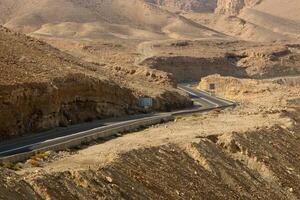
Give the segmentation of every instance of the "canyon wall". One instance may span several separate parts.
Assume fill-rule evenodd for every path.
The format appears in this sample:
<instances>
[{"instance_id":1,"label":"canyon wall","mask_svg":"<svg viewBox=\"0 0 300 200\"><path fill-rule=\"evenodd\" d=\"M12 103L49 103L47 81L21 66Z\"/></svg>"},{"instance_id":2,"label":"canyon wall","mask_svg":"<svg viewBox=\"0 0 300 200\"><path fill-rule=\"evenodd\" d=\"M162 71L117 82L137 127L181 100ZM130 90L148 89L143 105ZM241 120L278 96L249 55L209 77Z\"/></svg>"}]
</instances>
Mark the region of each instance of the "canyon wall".
<instances>
[{"instance_id":1,"label":"canyon wall","mask_svg":"<svg viewBox=\"0 0 300 200\"><path fill-rule=\"evenodd\" d=\"M246 5L246 7L250 7L255 5L261 2L263 0L218 0L217 7L215 11L218 14L235 15L239 14L240 10L244 8Z\"/></svg>"},{"instance_id":2,"label":"canyon wall","mask_svg":"<svg viewBox=\"0 0 300 200\"><path fill-rule=\"evenodd\" d=\"M9 30L0 26L0 140L31 133L39 132L61 126L66 126L98 119L121 116L143 112L143 110L138 107L139 97L147 95L145 91L140 91L122 82L127 80L119 80L111 78L112 76L119 77L131 76L126 72L118 74L114 73L110 75L100 72L110 70L95 64L82 61L75 58L68 54L64 53L41 41ZM152 85L156 85L156 93L151 96L154 100L154 105L152 110L168 110L176 108L181 108L192 104L186 95L175 88L176 84L170 80L159 85L155 80L154 74L148 74L153 76L151 80L143 80L140 82L148 82L152 81ZM146 71L144 77L147 77ZM144 90L148 91L146 87Z\"/></svg>"},{"instance_id":3,"label":"canyon wall","mask_svg":"<svg viewBox=\"0 0 300 200\"><path fill-rule=\"evenodd\" d=\"M179 56L175 56L171 57L151 57L146 59L141 63L155 69L156 69L171 73L176 77L177 81L181 82L184 81L195 81L199 80L203 77L207 76L211 74L219 73L225 76L234 76L243 77L247 76L245 71L241 68L236 67L228 58L224 57L219 57L203 58L199 57Z\"/></svg>"},{"instance_id":4,"label":"canyon wall","mask_svg":"<svg viewBox=\"0 0 300 200\"><path fill-rule=\"evenodd\" d=\"M127 90L107 81L100 80L81 74L71 74L65 77L55 79L51 82L37 83L29 83L10 86L0 85L0 137L4 138L26 133L42 131L53 127L64 126L100 118L115 117L133 113L138 101L131 91Z\"/></svg>"},{"instance_id":5,"label":"canyon wall","mask_svg":"<svg viewBox=\"0 0 300 200\"><path fill-rule=\"evenodd\" d=\"M217 0L147 0L147 2L159 5L160 6L164 6L168 8L172 8L172 9L189 11L200 12L213 12L216 7L217 3Z\"/></svg>"}]
</instances>

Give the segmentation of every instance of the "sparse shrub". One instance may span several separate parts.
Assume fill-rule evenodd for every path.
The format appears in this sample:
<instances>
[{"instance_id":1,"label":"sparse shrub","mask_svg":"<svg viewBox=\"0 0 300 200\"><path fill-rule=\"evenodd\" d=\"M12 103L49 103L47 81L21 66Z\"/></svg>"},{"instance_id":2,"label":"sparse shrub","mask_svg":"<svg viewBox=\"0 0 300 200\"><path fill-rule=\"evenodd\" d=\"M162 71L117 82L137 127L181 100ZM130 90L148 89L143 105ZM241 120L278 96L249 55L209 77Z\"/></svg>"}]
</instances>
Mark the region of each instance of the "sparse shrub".
<instances>
[{"instance_id":1,"label":"sparse shrub","mask_svg":"<svg viewBox=\"0 0 300 200\"><path fill-rule=\"evenodd\" d=\"M199 114L195 113L191 115L193 116L191 117L197 118L195 117L199 117Z\"/></svg>"},{"instance_id":2,"label":"sparse shrub","mask_svg":"<svg viewBox=\"0 0 300 200\"><path fill-rule=\"evenodd\" d=\"M36 167L40 167L41 166L40 162L36 160L30 159L28 162L31 166Z\"/></svg>"},{"instance_id":3,"label":"sparse shrub","mask_svg":"<svg viewBox=\"0 0 300 200\"><path fill-rule=\"evenodd\" d=\"M31 160L40 161L44 160L49 157L52 153L51 151L48 151L44 152L38 153L31 157Z\"/></svg>"},{"instance_id":4,"label":"sparse shrub","mask_svg":"<svg viewBox=\"0 0 300 200\"><path fill-rule=\"evenodd\" d=\"M177 115L176 120L180 120L183 119L183 116L178 116Z\"/></svg>"},{"instance_id":5,"label":"sparse shrub","mask_svg":"<svg viewBox=\"0 0 300 200\"><path fill-rule=\"evenodd\" d=\"M22 165L19 163L15 164L11 162L5 161L7 162L0 163L0 167L7 169L14 170L14 171L18 171L22 169Z\"/></svg>"}]
</instances>

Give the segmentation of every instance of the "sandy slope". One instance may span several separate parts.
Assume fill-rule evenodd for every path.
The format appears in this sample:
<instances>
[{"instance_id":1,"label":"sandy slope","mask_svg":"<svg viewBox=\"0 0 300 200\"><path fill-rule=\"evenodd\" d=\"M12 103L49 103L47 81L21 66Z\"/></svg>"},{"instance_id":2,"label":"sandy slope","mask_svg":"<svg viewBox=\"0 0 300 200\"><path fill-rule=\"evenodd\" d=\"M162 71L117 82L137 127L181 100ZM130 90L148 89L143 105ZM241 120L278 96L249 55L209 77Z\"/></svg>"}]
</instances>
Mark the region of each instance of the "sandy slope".
<instances>
[{"instance_id":1,"label":"sandy slope","mask_svg":"<svg viewBox=\"0 0 300 200\"><path fill-rule=\"evenodd\" d=\"M267 30L261 34L269 35L271 32L275 35L279 34L284 36L286 40L291 40L291 41L300 39L299 35L300 31L300 16L299 12L300 6L300 2L296 0L281 1L279 0L263 0L258 4L250 8L244 8L241 12L239 17L247 22L263 28Z\"/></svg>"},{"instance_id":2,"label":"sandy slope","mask_svg":"<svg viewBox=\"0 0 300 200\"><path fill-rule=\"evenodd\" d=\"M253 8L246 8L240 13L239 17L248 22L264 28L275 34L279 34L283 35L288 38L292 38L299 39L300 27L300 21L295 21L299 19L298 18L294 18L290 19L280 17L280 16L275 13L274 14L274 15L266 13L264 9L261 11L257 9Z\"/></svg>"},{"instance_id":3,"label":"sandy slope","mask_svg":"<svg viewBox=\"0 0 300 200\"><path fill-rule=\"evenodd\" d=\"M217 33L204 27L198 26L192 22L169 12L161 9L151 4L146 3L142 0L130 0L126 1L118 0L106 0L102 1L92 0L70 0L72 1L60 0L56 1L44 0L39 1L29 0L22 1L23 6L20 7L21 4L19 0L5 1L0 4L0 20L6 26L13 29L19 30L36 35L45 35L55 37L96 38L107 38L146 39L181 38L199 37L216 34ZM192 36L188 32L195 32Z\"/></svg>"},{"instance_id":4,"label":"sandy slope","mask_svg":"<svg viewBox=\"0 0 300 200\"><path fill-rule=\"evenodd\" d=\"M300 11L299 13L300 7L300 2L296 0L284 0L286 1L278 0L263 0L260 4L256 5L255 8L256 9L260 11L264 12L268 14L287 19L297 21L299 22L300 20Z\"/></svg>"},{"instance_id":5,"label":"sandy slope","mask_svg":"<svg viewBox=\"0 0 300 200\"><path fill-rule=\"evenodd\" d=\"M2 24L44 39L59 48L92 63L87 63L59 51L43 42L0 28L0 131L5 138L10 133L19 134L99 118L134 113L138 97L146 95L155 98L155 108L162 110L170 106L180 107L188 104L187 98L174 88L175 84L172 75L143 66L134 65L146 58L161 68L162 64L178 73L187 72L199 78L210 73L235 72L241 67L249 76L263 77L289 75L299 73L300 45L236 41L231 38L224 39L224 33L240 39L259 41L287 40L292 43L297 42L299 27L298 1L263 0L261 4L244 8L237 16L189 13L186 18L138 0L0 0L0 20ZM204 77L201 88L206 89L209 81L217 84L216 94L239 101L241 105L235 109L179 117L173 122L152 127L142 131L119 137L85 148L68 152L49 152L50 157L35 157L20 165L25 169L18 175L1 169L0 184L0 199L115 199L120 198L131 199L300 199L299 169L299 111L299 77L274 79L261 81L214 76ZM195 68L187 70L186 66Z\"/></svg>"},{"instance_id":6,"label":"sandy slope","mask_svg":"<svg viewBox=\"0 0 300 200\"><path fill-rule=\"evenodd\" d=\"M299 41L300 25L300 16L299 12L300 4L297 0L281 1L277 0L247 1L243 4L243 0L236 1L228 0L224 0L218 4L217 10L225 10L221 15L213 15L208 18L210 23L203 24L203 19L210 15L209 13L203 15L203 13L192 18L203 26L201 26L175 13L167 11L175 8L181 10L193 11L201 13L201 8L211 10L216 6L216 2L198 1L181 1L179 2L169 1L119 0L105 0L101 1L97 0L58 0L54 3L50 0L3 0L0 5L0 22L10 28L23 31L39 37L43 36L52 37L84 39L130 39L149 40L166 39L170 38L177 39L186 39L220 37L225 37L222 33L233 36L240 39L258 41L272 41L276 40ZM226 13L241 13L234 16L226 17ZM214 30L205 27L208 26Z\"/></svg>"},{"instance_id":7,"label":"sandy slope","mask_svg":"<svg viewBox=\"0 0 300 200\"><path fill-rule=\"evenodd\" d=\"M185 13L184 16L215 30L239 39L263 42L270 41L278 41L299 42L300 24L299 20L300 20L299 12L300 4L297 0L282 1L278 0L274 1L270 0L261 0L263 1L249 0L244 2L244 0L219 0L215 15L211 14L195 13Z\"/></svg>"}]
</instances>

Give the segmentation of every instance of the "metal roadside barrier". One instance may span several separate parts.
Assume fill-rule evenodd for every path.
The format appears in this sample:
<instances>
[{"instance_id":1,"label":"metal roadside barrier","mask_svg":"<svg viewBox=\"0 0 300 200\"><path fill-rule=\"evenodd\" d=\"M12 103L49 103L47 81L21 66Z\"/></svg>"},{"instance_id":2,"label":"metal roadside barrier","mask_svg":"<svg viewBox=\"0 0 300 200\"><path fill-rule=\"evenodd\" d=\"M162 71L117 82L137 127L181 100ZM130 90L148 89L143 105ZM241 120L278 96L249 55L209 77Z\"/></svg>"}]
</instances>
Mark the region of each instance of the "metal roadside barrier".
<instances>
[{"instance_id":1,"label":"metal roadside barrier","mask_svg":"<svg viewBox=\"0 0 300 200\"><path fill-rule=\"evenodd\" d=\"M221 100L228 102L228 105L225 105L217 107L201 108L201 107L190 109L172 112L173 113L162 113L158 115L124 122L119 122L119 123L93 129L57 138L33 145L31 148L35 148L30 151L9 156L0 157L0 162L18 162L23 161L39 153L50 151L58 151L72 148L77 147L83 144L88 143L101 138L105 138L121 133L126 132L133 131L140 128L174 120L175 116L200 112L203 112L219 108L219 109L231 107L236 107L238 104L235 102L224 99Z\"/></svg>"},{"instance_id":2,"label":"metal roadside barrier","mask_svg":"<svg viewBox=\"0 0 300 200\"><path fill-rule=\"evenodd\" d=\"M68 136L49 141L50 142L42 143L37 145L34 150L27 152L13 155L0 158L0 162L13 162L11 163L23 161L39 153L50 151L57 151L76 147L82 145L80 144L88 143L97 139L105 138L121 133L135 130L145 126L150 126L156 124L170 121L174 120L174 116L171 114L164 114L162 115L145 118L139 120L135 120L126 122L93 129Z\"/></svg>"},{"instance_id":3,"label":"metal roadside barrier","mask_svg":"<svg viewBox=\"0 0 300 200\"><path fill-rule=\"evenodd\" d=\"M223 109L231 107L235 107L238 105L236 104L231 104L226 106L222 106L211 108L201 108L201 107L197 109L185 110L181 111L173 112L173 114L172 114L174 117L180 115L189 114L203 112L209 111L215 109Z\"/></svg>"}]
</instances>

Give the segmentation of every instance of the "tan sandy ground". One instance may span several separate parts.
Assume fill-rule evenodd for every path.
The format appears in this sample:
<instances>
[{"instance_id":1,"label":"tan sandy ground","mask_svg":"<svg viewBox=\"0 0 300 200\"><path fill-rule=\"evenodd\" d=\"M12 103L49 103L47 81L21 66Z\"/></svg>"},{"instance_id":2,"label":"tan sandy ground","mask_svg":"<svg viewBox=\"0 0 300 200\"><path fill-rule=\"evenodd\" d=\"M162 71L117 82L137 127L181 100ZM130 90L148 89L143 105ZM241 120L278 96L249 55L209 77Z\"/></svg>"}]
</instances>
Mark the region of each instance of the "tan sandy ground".
<instances>
[{"instance_id":1,"label":"tan sandy ground","mask_svg":"<svg viewBox=\"0 0 300 200\"><path fill-rule=\"evenodd\" d=\"M298 122L289 115L287 113L293 110L290 106L290 100L300 99L300 91L298 86L289 86L276 84L271 81L253 81L257 87L251 87L252 80L241 81L243 85L248 86L246 91L243 89L239 89L240 85L232 84L226 84L232 87L230 92L231 98L240 101L241 105L234 109L228 109L220 111L214 111L207 113L201 113L184 116L179 116L176 121L148 128L145 130L134 133L127 134L107 141L102 143L91 146L79 151L73 155L63 154L62 158L46 164L43 170L50 171L60 171L86 169L89 167L96 167L105 165L116 159L119 154L133 150L153 146L158 146L171 143L180 144L196 141L202 138L212 135L222 135L236 132L240 133L262 129L267 129L275 125L288 129L294 129ZM222 78L213 76L211 79L223 81ZM237 88L243 95L233 93ZM229 81L235 83L230 79L239 80L237 79L229 78ZM29 171L33 171L32 167Z\"/></svg>"},{"instance_id":2,"label":"tan sandy ground","mask_svg":"<svg viewBox=\"0 0 300 200\"><path fill-rule=\"evenodd\" d=\"M240 104L237 108L177 117L175 122L154 126L144 130L103 141L75 150L56 153L50 152L50 157L46 161L31 159L26 163L20 165L25 168L18 172L21 176L5 171L0 178L0 198L7 199L24 199L25 191L29 199L115 199L119 198L152 199L285 199L299 199L300 195L299 115L300 111L299 77L274 79L261 81L210 76L204 79L199 88L206 89L208 82L218 83L217 95L238 101ZM98 4L96 0L58 0L55 4L50 0L4 0L0 7L0 23L8 27L28 33L35 37L42 38L60 49L85 60L94 62L95 66L87 69L93 75L114 80L119 86L133 90L134 95L146 94L156 96L167 94L163 99L162 104L175 99L170 93L174 92L172 75L142 66L136 66L142 59L155 56L172 65L183 59L180 68L191 73L202 71L196 68L204 59L204 66L213 61L223 66L233 66L230 72L236 72L237 67L244 68L250 77L270 77L297 74L299 70L299 45L293 43L299 41L299 4L297 0L292 0L288 3L278 0L262 0L260 4L247 5L233 16L197 13L173 13L146 3L141 0L104 0ZM22 56L16 58L7 56L10 52L3 51L10 62L25 62ZM234 40L238 39L268 42L257 44ZM186 63L196 66L194 71L185 69ZM206 68L201 77L214 73ZM238 3L243 1L223 0L228 3L233 2ZM223 7L228 13L232 12L230 7ZM74 66L74 70L81 70L82 66ZM73 60L79 65L81 61ZM149 60L156 62L157 58Z\"/></svg>"},{"instance_id":3,"label":"tan sandy ground","mask_svg":"<svg viewBox=\"0 0 300 200\"><path fill-rule=\"evenodd\" d=\"M217 89L217 93L244 102L238 108L177 117L175 122L154 126L142 131L125 135L83 148L77 151L52 153L47 160L33 158L23 165L24 169L18 172L19 176L4 171L5 177L0 177L0 181L5 187L0 189L3 195L12 199L19 199L20 195L44 199L135 199L277 199L296 200L300 198L299 178L300 168L299 141L300 103L299 78L295 77L260 81L256 80L242 80L230 77L222 77L214 75L206 78L201 82L200 87L205 89L207 83L214 81L217 85L225 83L226 91ZM16 186L18 188L16 193L10 193ZM34 166L42 165L40 167L29 167L31 162Z\"/></svg>"}]
</instances>

